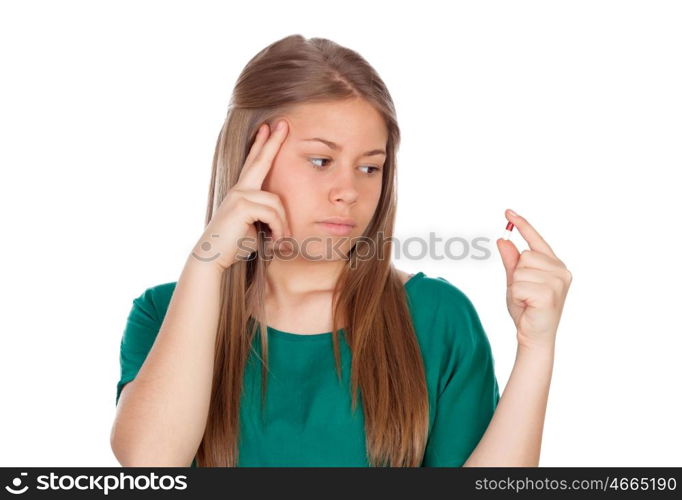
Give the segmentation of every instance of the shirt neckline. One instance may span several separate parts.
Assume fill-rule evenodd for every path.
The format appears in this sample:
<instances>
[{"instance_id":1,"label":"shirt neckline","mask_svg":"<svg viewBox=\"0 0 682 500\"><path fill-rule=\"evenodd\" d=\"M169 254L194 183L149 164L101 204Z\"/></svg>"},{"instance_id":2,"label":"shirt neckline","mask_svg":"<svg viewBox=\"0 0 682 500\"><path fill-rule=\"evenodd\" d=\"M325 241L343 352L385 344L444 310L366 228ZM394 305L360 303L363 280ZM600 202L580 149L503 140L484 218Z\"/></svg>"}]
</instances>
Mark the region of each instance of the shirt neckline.
<instances>
[{"instance_id":1,"label":"shirt neckline","mask_svg":"<svg viewBox=\"0 0 682 500\"><path fill-rule=\"evenodd\" d=\"M301 334L283 331L274 328L270 326L267 326L267 330L270 336L274 338L279 338L284 340L301 341L313 341L324 340L330 338L333 332L332 331L312 334ZM409 278L404 284L406 291L408 291L413 287L415 282L424 277L424 272L420 271ZM345 333L345 331L342 327L338 332L342 337Z\"/></svg>"}]
</instances>

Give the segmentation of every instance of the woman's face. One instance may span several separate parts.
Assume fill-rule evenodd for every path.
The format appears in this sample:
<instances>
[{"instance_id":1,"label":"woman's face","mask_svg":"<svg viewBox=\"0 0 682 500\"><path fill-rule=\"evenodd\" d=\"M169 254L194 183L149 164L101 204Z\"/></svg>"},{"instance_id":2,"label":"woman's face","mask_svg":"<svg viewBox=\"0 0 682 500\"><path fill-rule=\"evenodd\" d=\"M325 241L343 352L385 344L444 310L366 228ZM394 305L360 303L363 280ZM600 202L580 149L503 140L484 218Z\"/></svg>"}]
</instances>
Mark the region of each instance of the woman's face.
<instances>
[{"instance_id":1,"label":"woman's face","mask_svg":"<svg viewBox=\"0 0 682 500\"><path fill-rule=\"evenodd\" d=\"M388 136L387 128L380 114L366 100L355 98L349 100L301 104L274 120L285 118L288 123L288 132L263 183L262 189L277 194L281 198L296 245L296 253L300 259L302 253L321 259L337 260L348 252L357 237L363 234L373 216L380 197ZM351 219L356 223L347 234L340 234L319 221L335 216Z\"/></svg>"}]
</instances>

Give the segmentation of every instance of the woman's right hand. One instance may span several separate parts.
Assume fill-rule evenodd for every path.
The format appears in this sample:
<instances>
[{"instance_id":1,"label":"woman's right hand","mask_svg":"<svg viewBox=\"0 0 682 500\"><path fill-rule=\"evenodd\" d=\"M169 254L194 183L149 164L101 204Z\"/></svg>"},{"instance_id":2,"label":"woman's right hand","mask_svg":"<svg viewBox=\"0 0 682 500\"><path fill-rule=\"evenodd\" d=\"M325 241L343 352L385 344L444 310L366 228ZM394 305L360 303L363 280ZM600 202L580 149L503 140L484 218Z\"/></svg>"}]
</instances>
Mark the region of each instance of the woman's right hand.
<instances>
[{"instance_id":1,"label":"woman's right hand","mask_svg":"<svg viewBox=\"0 0 682 500\"><path fill-rule=\"evenodd\" d=\"M288 132L288 123L281 119L282 129L275 129L270 135L267 123L261 125L241 171L237 183L229 190L207 226L192 253L193 258L216 265L221 270L225 270L239 258L245 258L256 249L256 221L262 221L269 226L274 241L292 235L280 197L276 194L261 190L263 182L271 167L275 157Z\"/></svg>"}]
</instances>

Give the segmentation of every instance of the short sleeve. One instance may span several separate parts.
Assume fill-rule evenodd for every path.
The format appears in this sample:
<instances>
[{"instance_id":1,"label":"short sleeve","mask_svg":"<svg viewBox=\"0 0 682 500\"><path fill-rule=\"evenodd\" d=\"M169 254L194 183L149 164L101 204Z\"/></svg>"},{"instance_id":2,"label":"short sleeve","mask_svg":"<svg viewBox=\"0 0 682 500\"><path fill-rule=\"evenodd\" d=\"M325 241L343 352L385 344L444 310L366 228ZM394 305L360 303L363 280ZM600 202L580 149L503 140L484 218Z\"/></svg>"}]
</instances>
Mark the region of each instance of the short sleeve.
<instances>
[{"instance_id":1,"label":"short sleeve","mask_svg":"<svg viewBox=\"0 0 682 500\"><path fill-rule=\"evenodd\" d=\"M489 425L500 398L499 389L495 373L493 356L489 341L476 310L467 296L457 288L448 284L442 309L446 317L443 323L446 336L452 347L444 358L435 409L435 417L428 439L422 466L429 467L461 467L474 450Z\"/></svg>"},{"instance_id":2,"label":"short sleeve","mask_svg":"<svg viewBox=\"0 0 682 500\"><path fill-rule=\"evenodd\" d=\"M153 289L149 288L132 301L132 307L127 318L120 346L120 378L117 385L116 402L117 406L123 386L134 379L149 353L160 328L161 322L153 300Z\"/></svg>"}]
</instances>

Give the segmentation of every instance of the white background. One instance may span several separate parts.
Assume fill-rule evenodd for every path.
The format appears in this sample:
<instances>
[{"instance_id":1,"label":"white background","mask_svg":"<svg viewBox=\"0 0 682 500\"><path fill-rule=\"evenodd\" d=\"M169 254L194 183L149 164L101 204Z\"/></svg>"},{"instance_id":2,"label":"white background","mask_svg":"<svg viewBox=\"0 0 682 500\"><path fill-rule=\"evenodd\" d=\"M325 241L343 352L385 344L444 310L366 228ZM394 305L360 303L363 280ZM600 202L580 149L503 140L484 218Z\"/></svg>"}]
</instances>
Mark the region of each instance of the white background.
<instances>
[{"instance_id":1,"label":"white background","mask_svg":"<svg viewBox=\"0 0 682 500\"><path fill-rule=\"evenodd\" d=\"M265 46L290 34L325 37L358 51L379 71L396 104L403 140L399 152L398 237L438 235L490 238L488 260L396 260L399 269L444 277L465 292L476 306L491 341L502 391L515 361L516 333L505 306L505 275L494 240L504 232L504 208L514 208L537 228L574 275L558 333L557 350L544 431L541 466L682 466L680 280L680 173L682 158L682 9L679 2L648 1L418 2L262 2L4 2L0 8L0 138L2 239L0 259L2 301L0 466L117 466L108 439L114 416L120 340L132 300L149 286L177 280L187 255L202 233L213 150L236 78L248 60ZM513 240L521 250L528 247L515 229Z\"/></svg>"}]
</instances>

